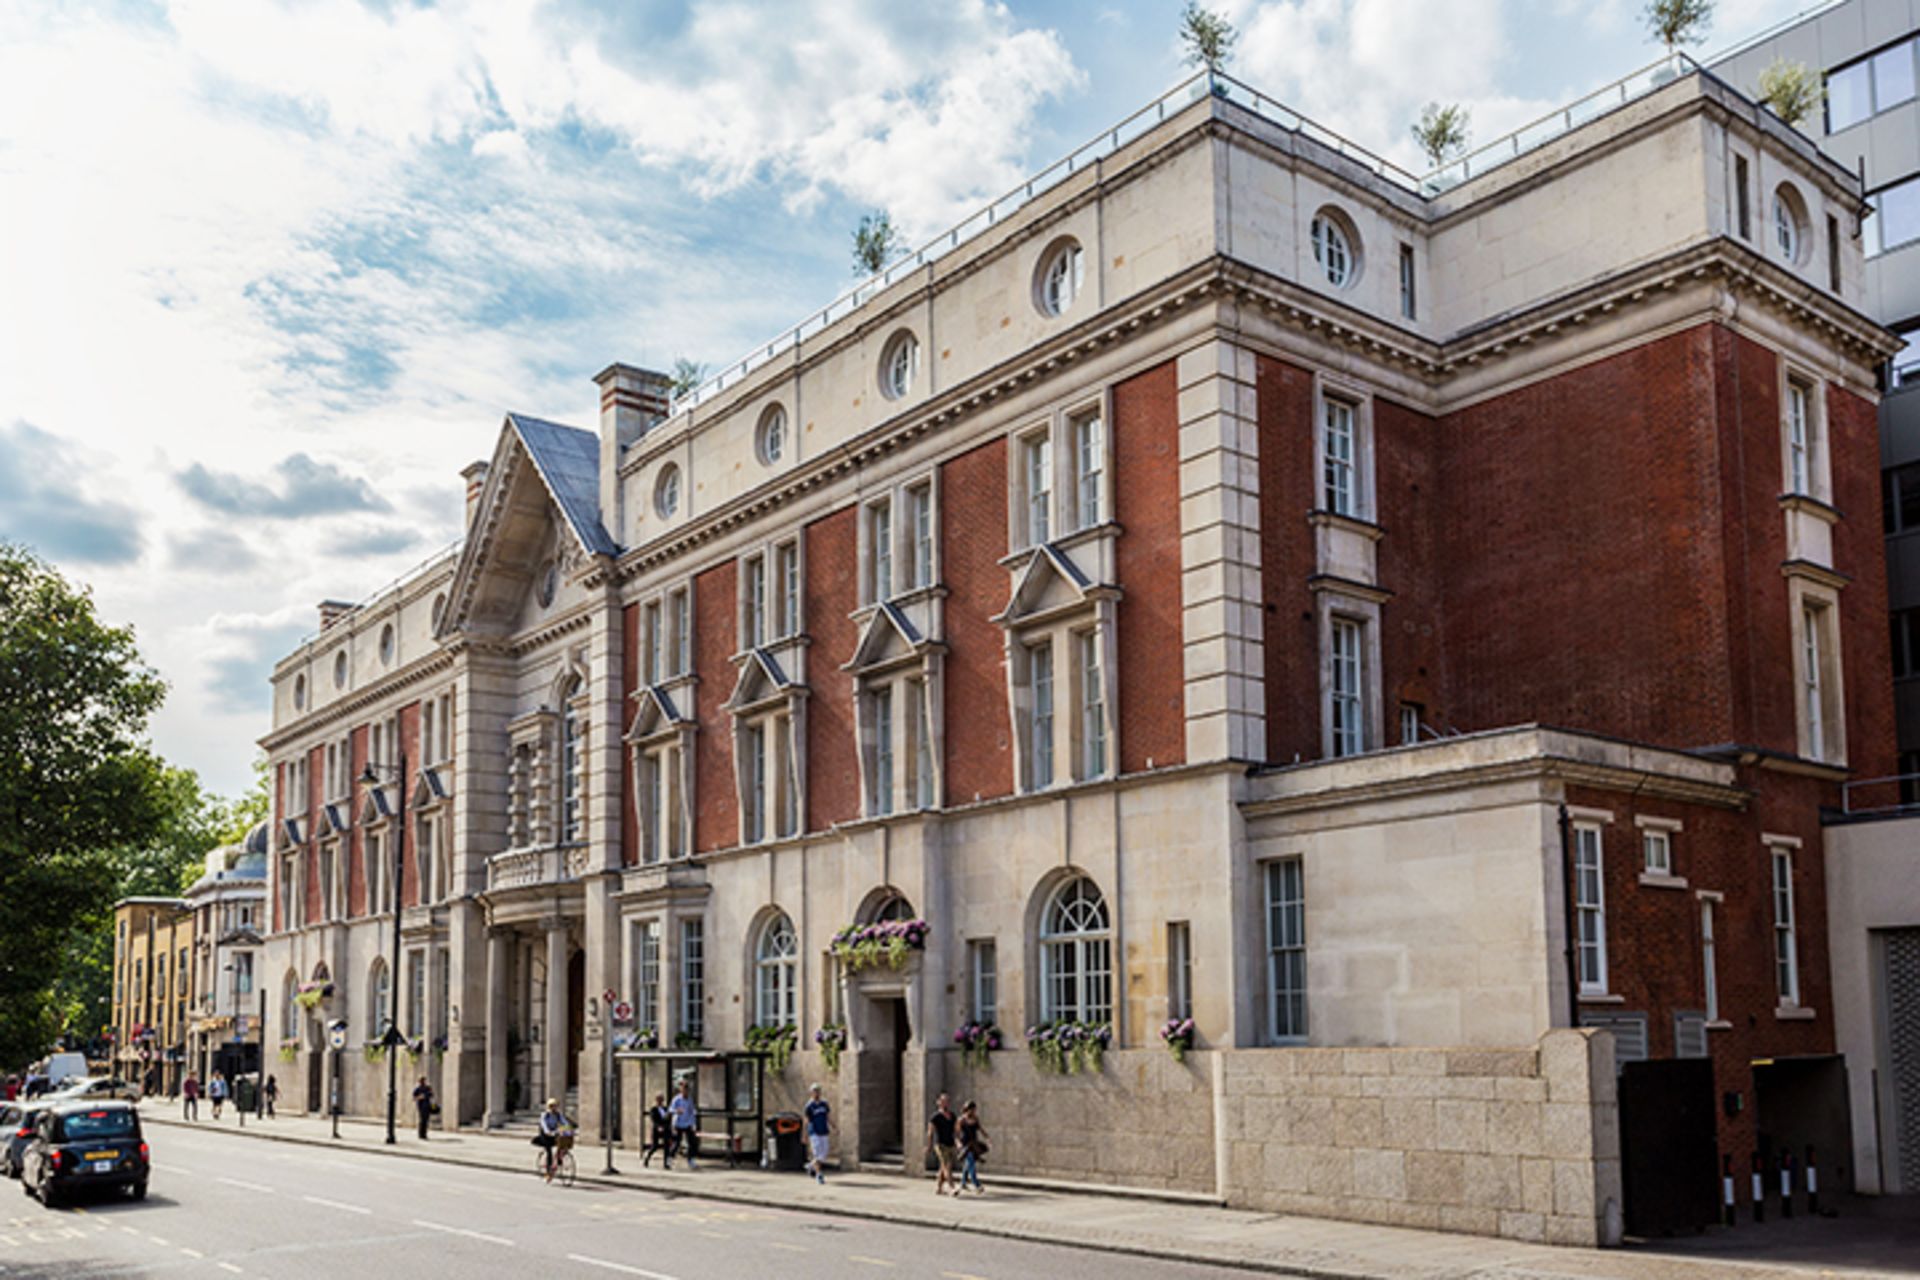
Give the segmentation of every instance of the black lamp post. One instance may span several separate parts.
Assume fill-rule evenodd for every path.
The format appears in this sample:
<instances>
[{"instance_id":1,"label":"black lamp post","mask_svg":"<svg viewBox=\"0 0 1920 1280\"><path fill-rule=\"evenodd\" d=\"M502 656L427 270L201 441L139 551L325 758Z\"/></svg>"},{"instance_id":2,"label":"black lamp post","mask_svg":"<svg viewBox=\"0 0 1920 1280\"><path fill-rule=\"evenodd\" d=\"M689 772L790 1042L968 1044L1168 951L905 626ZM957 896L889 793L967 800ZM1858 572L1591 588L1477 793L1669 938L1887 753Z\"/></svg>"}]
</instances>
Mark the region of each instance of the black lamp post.
<instances>
[{"instance_id":1,"label":"black lamp post","mask_svg":"<svg viewBox=\"0 0 1920 1280\"><path fill-rule=\"evenodd\" d=\"M360 778L361 785L374 793L376 806L384 808L378 796L382 771L398 777L398 797L395 814L396 835L394 839L393 876L391 887L393 919L391 958L389 972L389 1003L387 1026L382 1038L389 1069L385 1142L391 1146L396 1143L397 1083L397 1050L405 1041L397 1025L402 938L401 895L404 867L404 857L407 774L406 754L402 747L397 767L367 763Z\"/></svg>"}]
</instances>

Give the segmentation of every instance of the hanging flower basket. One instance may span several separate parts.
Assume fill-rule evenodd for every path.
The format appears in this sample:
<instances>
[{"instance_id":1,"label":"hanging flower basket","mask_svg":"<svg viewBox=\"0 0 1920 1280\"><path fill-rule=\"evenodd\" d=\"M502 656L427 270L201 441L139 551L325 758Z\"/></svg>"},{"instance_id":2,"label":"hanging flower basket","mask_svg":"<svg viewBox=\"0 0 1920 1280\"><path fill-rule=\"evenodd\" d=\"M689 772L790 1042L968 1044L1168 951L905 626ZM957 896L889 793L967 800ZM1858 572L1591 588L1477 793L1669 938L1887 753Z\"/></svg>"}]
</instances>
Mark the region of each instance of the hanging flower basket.
<instances>
[{"instance_id":1,"label":"hanging flower basket","mask_svg":"<svg viewBox=\"0 0 1920 1280\"><path fill-rule=\"evenodd\" d=\"M798 1030L793 1022L776 1025L760 1025L749 1027L745 1037L746 1048L750 1051L769 1054L771 1070L776 1074L784 1073L797 1044Z\"/></svg>"},{"instance_id":2,"label":"hanging flower basket","mask_svg":"<svg viewBox=\"0 0 1920 1280\"><path fill-rule=\"evenodd\" d=\"M433 1056L437 1059L443 1056L448 1046L448 1037L443 1034L433 1037L430 1047Z\"/></svg>"},{"instance_id":3,"label":"hanging flower basket","mask_svg":"<svg viewBox=\"0 0 1920 1280\"><path fill-rule=\"evenodd\" d=\"M703 1048L702 1036L685 1030L676 1033L674 1040L674 1045L676 1049L690 1050Z\"/></svg>"},{"instance_id":4,"label":"hanging flower basket","mask_svg":"<svg viewBox=\"0 0 1920 1280\"><path fill-rule=\"evenodd\" d=\"M844 964L850 973L885 964L895 971L905 966L910 952L923 950L930 927L923 918L903 921L885 921L845 927L836 933L831 944L832 953Z\"/></svg>"},{"instance_id":5,"label":"hanging flower basket","mask_svg":"<svg viewBox=\"0 0 1920 1280\"><path fill-rule=\"evenodd\" d=\"M285 1040L278 1046L278 1056L282 1062L292 1063L297 1059L300 1043L296 1040Z\"/></svg>"},{"instance_id":6,"label":"hanging flower basket","mask_svg":"<svg viewBox=\"0 0 1920 1280\"><path fill-rule=\"evenodd\" d=\"M1028 1029L1026 1038L1031 1057L1041 1070L1061 1074L1093 1073L1101 1070L1104 1053L1111 1043L1112 1032L1109 1024L1060 1019L1039 1024Z\"/></svg>"},{"instance_id":7,"label":"hanging flower basket","mask_svg":"<svg viewBox=\"0 0 1920 1280\"><path fill-rule=\"evenodd\" d=\"M987 1066L990 1053L1003 1048L1003 1038L1000 1030L995 1023L968 1020L958 1027L953 1036L954 1042L960 1046L964 1060L969 1066L983 1068Z\"/></svg>"},{"instance_id":8,"label":"hanging flower basket","mask_svg":"<svg viewBox=\"0 0 1920 1280\"><path fill-rule=\"evenodd\" d=\"M408 1063L412 1065L417 1064L420 1058L426 1050L424 1039L416 1039L407 1043L405 1047Z\"/></svg>"},{"instance_id":9,"label":"hanging flower basket","mask_svg":"<svg viewBox=\"0 0 1920 1280\"><path fill-rule=\"evenodd\" d=\"M311 1010L332 997L334 993L334 983L327 982L310 982L301 985L295 993L294 1000L302 1008Z\"/></svg>"},{"instance_id":10,"label":"hanging flower basket","mask_svg":"<svg viewBox=\"0 0 1920 1280\"><path fill-rule=\"evenodd\" d=\"M848 1031L844 1022L829 1022L816 1031L814 1039L829 1070L838 1073L841 1056L848 1043Z\"/></svg>"},{"instance_id":11,"label":"hanging flower basket","mask_svg":"<svg viewBox=\"0 0 1920 1280\"><path fill-rule=\"evenodd\" d=\"M1196 1028L1192 1018L1178 1018L1167 1021L1160 1030L1160 1036L1177 1063L1183 1063L1187 1052L1193 1047L1196 1036Z\"/></svg>"},{"instance_id":12,"label":"hanging flower basket","mask_svg":"<svg viewBox=\"0 0 1920 1280\"><path fill-rule=\"evenodd\" d=\"M645 1027L636 1030L626 1037L621 1047L630 1050L656 1050L659 1046L659 1034L657 1028Z\"/></svg>"},{"instance_id":13,"label":"hanging flower basket","mask_svg":"<svg viewBox=\"0 0 1920 1280\"><path fill-rule=\"evenodd\" d=\"M373 1041L363 1044L363 1059L370 1064L376 1064L384 1060L387 1050L383 1042Z\"/></svg>"}]
</instances>

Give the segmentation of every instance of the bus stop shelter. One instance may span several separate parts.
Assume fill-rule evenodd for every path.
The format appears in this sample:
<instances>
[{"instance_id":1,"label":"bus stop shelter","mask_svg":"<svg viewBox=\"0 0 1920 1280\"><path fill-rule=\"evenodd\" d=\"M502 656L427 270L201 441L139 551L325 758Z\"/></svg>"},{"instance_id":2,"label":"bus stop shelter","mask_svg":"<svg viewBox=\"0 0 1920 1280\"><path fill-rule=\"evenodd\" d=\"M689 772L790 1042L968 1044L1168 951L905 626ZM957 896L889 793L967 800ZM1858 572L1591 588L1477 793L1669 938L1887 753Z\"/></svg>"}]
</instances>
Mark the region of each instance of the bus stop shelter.
<instances>
[{"instance_id":1,"label":"bus stop shelter","mask_svg":"<svg viewBox=\"0 0 1920 1280\"><path fill-rule=\"evenodd\" d=\"M616 1053L624 1105L638 1103L628 1114L645 1116L657 1095L671 1100L682 1081L690 1082L697 1115L696 1131L704 1147L723 1142L731 1166L747 1156L759 1163L765 1142L764 1085L765 1053L695 1049L667 1050L624 1050ZM648 1125L633 1125L636 1147L645 1146Z\"/></svg>"}]
</instances>

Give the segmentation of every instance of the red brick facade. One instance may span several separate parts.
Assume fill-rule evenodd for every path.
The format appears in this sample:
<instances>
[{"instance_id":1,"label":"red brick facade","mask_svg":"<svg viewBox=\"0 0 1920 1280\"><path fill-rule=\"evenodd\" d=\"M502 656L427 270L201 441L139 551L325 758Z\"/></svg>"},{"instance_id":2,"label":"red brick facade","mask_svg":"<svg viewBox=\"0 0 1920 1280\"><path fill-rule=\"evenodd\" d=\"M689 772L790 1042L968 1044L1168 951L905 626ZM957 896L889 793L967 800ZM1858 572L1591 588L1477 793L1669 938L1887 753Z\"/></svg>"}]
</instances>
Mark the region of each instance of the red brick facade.
<instances>
[{"instance_id":1,"label":"red brick facade","mask_svg":"<svg viewBox=\"0 0 1920 1280\"><path fill-rule=\"evenodd\" d=\"M1119 664L1116 716L1122 773L1181 764L1185 759L1185 730L1177 373L1170 361L1116 385L1111 394L1114 511L1123 531L1117 545L1117 572L1124 595L1117 616Z\"/></svg>"},{"instance_id":2,"label":"red brick facade","mask_svg":"<svg viewBox=\"0 0 1920 1280\"><path fill-rule=\"evenodd\" d=\"M737 672L730 660L736 646L736 592L737 562L731 560L699 574L694 581L693 622L693 669L698 679L694 691L694 715L699 727L695 735L694 851L705 852L733 845L738 840L739 818L733 766L732 725L722 706L732 694Z\"/></svg>"},{"instance_id":3,"label":"red brick facade","mask_svg":"<svg viewBox=\"0 0 1920 1280\"><path fill-rule=\"evenodd\" d=\"M1008 795L1013 791L1013 761L1008 713L1004 631L990 619L1007 605L1010 577L998 561L1008 553L1007 442L998 439L945 462L941 472L942 575L951 594L945 603L944 622L949 650L944 660L945 706L944 771L947 803L958 804Z\"/></svg>"},{"instance_id":4,"label":"red brick facade","mask_svg":"<svg viewBox=\"0 0 1920 1280\"><path fill-rule=\"evenodd\" d=\"M809 524L805 532L805 585L802 614L812 643L808 651L806 827L817 832L859 815L859 769L854 732L852 679L840 666L851 658L857 639L851 614L857 603L856 509L848 507Z\"/></svg>"}]
</instances>

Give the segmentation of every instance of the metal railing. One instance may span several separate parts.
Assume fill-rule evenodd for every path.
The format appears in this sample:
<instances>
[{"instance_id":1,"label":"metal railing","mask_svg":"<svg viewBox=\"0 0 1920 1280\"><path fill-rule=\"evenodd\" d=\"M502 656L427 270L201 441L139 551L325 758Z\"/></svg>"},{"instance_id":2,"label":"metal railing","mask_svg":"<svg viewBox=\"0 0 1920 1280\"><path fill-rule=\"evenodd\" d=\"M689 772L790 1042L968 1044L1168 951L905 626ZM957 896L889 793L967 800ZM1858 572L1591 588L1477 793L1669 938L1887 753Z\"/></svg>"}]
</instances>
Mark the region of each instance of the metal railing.
<instances>
[{"instance_id":1,"label":"metal railing","mask_svg":"<svg viewBox=\"0 0 1920 1280\"><path fill-rule=\"evenodd\" d=\"M1920 774L1908 773L1872 778L1851 780L1842 784L1842 812L1849 816L1888 814L1920 810ZM1867 803L1858 798L1870 788L1876 790L1869 798L1883 803Z\"/></svg>"},{"instance_id":2,"label":"metal railing","mask_svg":"<svg viewBox=\"0 0 1920 1280\"><path fill-rule=\"evenodd\" d=\"M306 635L296 647L296 651L310 645L346 618L414 580L445 561L458 555L464 543L464 536L443 547L365 596L341 613L333 626L316 630Z\"/></svg>"},{"instance_id":3,"label":"metal railing","mask_svg":"<svg viewBox=\"0 0 1920 1280\"><path fill-rule=\"evenodd\" d=\"M1588 94L1570 104L1479 147L1429 172L1420 181L1421 194L1433 196L1507 163L1649 93L1701 69L1689 55L1675 51L1649 65Z\"/></svg>"},{"instance_id":4,"label":"metal railing","mask_svg":"<svg viewBox=\"0 0 1920 1280\"><path fill-rule=\"evenodd\" d=\"M826 306L673 399L669 415L678 415L737 385L757 369L842 320L892 285L933 263L1006 220L1033 199L1155 129L1187 107L1210 96L1233 103L1282 128L1309 139L1417 196L1428 198L1509 161L1698 68L1689 56L1675 52L1548 115L1420 176L1222 72L1201 70L1002 196L830 302Z\"/></svg>"}]
</instances>

